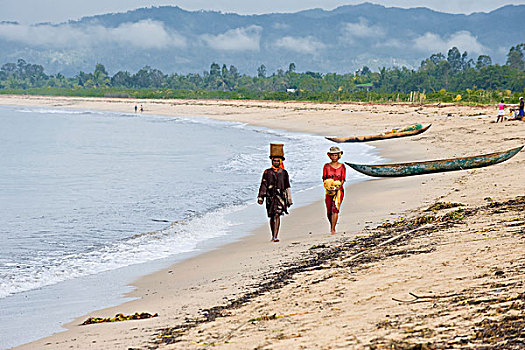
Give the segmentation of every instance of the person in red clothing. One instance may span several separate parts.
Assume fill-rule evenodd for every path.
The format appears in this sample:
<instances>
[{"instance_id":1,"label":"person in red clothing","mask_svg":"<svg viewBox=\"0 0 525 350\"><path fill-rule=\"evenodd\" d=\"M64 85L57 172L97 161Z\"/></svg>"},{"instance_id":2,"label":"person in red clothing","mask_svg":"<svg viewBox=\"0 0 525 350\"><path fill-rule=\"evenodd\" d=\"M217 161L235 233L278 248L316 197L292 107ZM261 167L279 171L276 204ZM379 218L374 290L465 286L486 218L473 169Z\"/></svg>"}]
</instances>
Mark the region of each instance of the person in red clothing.
<instances>
[{"instance_id":1,"label":"person in red clothing","mask_svg":"<svg viewBox=\"0 0 525 350\"><path fill-rule=\"evenodd\" d=\"M345 165L339 162L339 160L343 153L337 146L334 146L326 153L332 162L324 164L323 173L323 179L326 190L325 202L327 210L327 216L330 223L331 234L335 234L339 211L344 195L344 190L343 185L346 179L346 170Z\"/></svg>"},{"instance_id":2,"label":"person in red clothing","mask_svg":"<svg viewBox=\"0 0 525 350\"><path fill-rule=\"evenodd\" d=\"M262 205L265 198L266 200L266 208L270 223L270 227L272 235L271 242L279 242L278 238L280 223L280 216L288 213L287 209L293 204L291 196L289 177L288 173L284 168L283 163L284 159L283 144L270 144L270 158L272 163L272 167L265 170L263 174L258 194L258 204Z\"/></svg>"}]
</instances>

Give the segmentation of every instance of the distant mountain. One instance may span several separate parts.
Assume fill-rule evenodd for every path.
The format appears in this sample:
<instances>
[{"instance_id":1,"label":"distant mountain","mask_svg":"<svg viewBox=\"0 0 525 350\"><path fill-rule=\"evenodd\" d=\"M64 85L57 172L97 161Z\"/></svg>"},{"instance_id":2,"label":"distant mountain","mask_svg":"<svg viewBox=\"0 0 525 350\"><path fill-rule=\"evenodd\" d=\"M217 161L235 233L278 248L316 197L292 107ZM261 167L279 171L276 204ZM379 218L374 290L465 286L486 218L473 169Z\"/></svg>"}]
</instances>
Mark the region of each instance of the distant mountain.
<instances>
[{"instance_id":1,"label":"distant mountain","mask_svg":"<svg viewBox=\"0 0 525 350\"><path fill-rule=\"evenodd\" d=\"M334 72L352 72L366 65L374 71L383 66L400 66L417 67L422 60L437 52L445 54L453 45L468 53L475 61L480 54L489 55L494 62L503 63L510 47L525 41L523 22L525 15L525 5L503 7L489 13L475 13L468 15L442 13L423 8L404 9L390 8L366 3L339 7L331 11L314 9L293 13L279 13L259 15L242 15L209 11L186 11L178 7L155 7L89 17L60 24L41 24L29 26L11 22L0 22L0 64L23 58L28 62L44 65L48 73L60 72L67 75L93 70L96 63L103 63L111 75L122 69L134 72L147 65L167 73L176 72L188 73L208 70L212 62L236 66L240 72L255 75L259 66L264 63L269 73L281 69L286 70L292 61L299 71Z\"/></svg>"}]
</instances>

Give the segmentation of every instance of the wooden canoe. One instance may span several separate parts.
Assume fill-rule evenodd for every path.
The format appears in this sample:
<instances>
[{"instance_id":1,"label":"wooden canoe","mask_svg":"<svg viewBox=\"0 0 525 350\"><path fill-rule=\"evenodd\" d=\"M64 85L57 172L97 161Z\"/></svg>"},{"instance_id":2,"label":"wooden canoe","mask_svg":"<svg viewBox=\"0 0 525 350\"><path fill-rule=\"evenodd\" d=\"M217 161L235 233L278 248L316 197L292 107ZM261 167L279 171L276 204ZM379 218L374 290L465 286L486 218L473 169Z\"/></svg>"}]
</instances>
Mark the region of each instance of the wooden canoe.
<instances>
[{"instance_id":1,"label":"wooden canoe","mask_svg":"<svg viewBox=\"0 0 525 350\"><path fill-rule=\"evenodd\" d=\"M503 162L509 159L518 153L524 147L522 146L507 151L488 154L477 156L459 158L419 162L391 164L377 165L370 165L347 163L346 164L357 171L370 176L379 177L397 177L417 175L468 169L483 167Z\"/></svg>"},{"instance_id":2,"label":"wooden canoe","mask_svg":"<svg viewBox=\"0 0 525 350\"><path fill-rule=\"evenodd\" d=\"M428 126L413 130L408 131L392 132L387 132L375 135L362 136L342 137L326 137L328 140L339 143L362 142L373 141L378 140L382 140L394 138L410 136L421 134L430 128L431 124L428 125Z\"/></svg>"}]
</instances>

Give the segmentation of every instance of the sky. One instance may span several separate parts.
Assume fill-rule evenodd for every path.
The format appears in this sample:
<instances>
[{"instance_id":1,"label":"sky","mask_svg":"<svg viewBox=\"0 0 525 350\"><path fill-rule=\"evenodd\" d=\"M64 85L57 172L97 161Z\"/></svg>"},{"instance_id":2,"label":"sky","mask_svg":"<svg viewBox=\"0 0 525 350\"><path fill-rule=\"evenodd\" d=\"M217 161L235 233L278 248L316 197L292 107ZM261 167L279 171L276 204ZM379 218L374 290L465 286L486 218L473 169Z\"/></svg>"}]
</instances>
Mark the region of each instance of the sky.
<instances>
[{"instance_id":1,"label":"sky","mask_svg":"<svg viewBox=\"0 0 525 350\"><path fill-rule=\"evenodd\" d=\"M24 24L30 24L47 22L58 23L78 19L82 17L114 12L123 12L138 8L156 6L178 6L186 10L194 11L203 9L244 14L256 14L278 12L294 12L314 8L333 9L339 6L362 3L363 0L273 0L256 1L252 0L104 0L0 0L0 21L14 21ZM369 0L368 2L379 4L389 7L400 7L404 8L417 7L427 7L440 12L469 14L473 12L488 12L508 4L521 5L525 4L525 0L389 0Z\"/></svg>"}]
</instances>

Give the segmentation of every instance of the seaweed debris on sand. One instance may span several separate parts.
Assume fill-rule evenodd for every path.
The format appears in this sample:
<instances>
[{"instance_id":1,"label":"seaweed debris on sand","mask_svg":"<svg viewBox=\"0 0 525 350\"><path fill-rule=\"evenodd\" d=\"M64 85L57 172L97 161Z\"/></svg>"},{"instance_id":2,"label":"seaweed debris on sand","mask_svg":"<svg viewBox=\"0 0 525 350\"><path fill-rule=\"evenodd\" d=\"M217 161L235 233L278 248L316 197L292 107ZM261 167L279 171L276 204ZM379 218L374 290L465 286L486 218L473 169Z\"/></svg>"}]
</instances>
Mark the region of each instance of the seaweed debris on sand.
<instances>
[{"instance_id":1,"label":"seaweed debris on sand","mask_svg":"<svg viewBox=\"0 0 525 350\"><path fill-rule=\"evenodd\" d=\"M127 315L120 313L116 315L112 318L91 317L85 320L81 325L85 325L98 323L113 322L118 322L130 320L137 320L158 317L158 313L152 314L145 312L140 313L136 313L131 315Z\"/></svg>"},{"instance_id":2,"label":"seaweed debris on sand","mask_svg":"<svg viewBox=\"0 0 525 350\"><path fill-rule=\"evenodd\" d=\"M483 347L513 349L523 348L525 341L524 327L525 323L525 258L522 253L525 239L525 197L521 196L503 202L493 202L473 208L463 208L439 215L418 215L382 225L351 238L342 238L332 244L312 246L299 261L286 264L260 281L254 290L219 306L204 310L200 316L169 328L159 329L151 345L153 349L170 343L170 349L183 349L206 345L229 348L302 348L320 348L332 345L373 349L410 348L430 349L456 347Z\"/></svg>"}]
</instances>

